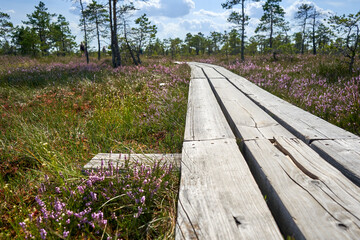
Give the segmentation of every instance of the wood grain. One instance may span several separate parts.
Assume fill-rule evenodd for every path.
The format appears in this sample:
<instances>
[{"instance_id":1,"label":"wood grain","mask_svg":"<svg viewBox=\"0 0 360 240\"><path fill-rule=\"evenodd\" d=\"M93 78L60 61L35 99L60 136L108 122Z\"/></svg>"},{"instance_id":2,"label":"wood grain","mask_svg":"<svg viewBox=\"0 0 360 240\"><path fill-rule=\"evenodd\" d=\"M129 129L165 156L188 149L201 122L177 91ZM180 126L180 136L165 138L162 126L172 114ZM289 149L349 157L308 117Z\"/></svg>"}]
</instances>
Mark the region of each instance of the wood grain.
<instances>
[{"instance_id":1,"label":"wood grain","mask_svg":"<svg viewBox=\"0 0 360 240\"><path fill-rule=\"evenodd\" d=\"M197 67L196 63L192 63L190 62L188 63L191 69L191 79L204 79L206 78L202 70L202 68L198 67Z\"/></svg>"},{"instance_id":2,"label":"wood grain","mask_svg":"<svg viewBox=\"0 0 360 240\"><path fill-rule=\"evenodd\" d=\"M207 80L208 79L192 79L190 83L189 92L187 112L186 121L184 141L201 140L205 140L229 138L235 138L219 106Z\"/></svg>"},{"instance_id":3,"label":"wood grain","mask_svg":"<svg viewBox=\"0 0 360 240\"><path fill-rule=\"evenodd\" d=\"M245 93L249 98L255 102L276 120L291 131L294 135L308 143L313 140L326 139L359 139L359 137L324 120L283 100L262 89L244 78L237 75L221 67L216 66L215 69L222 74L239 89Z\"/></svg>"},{"instance_id":4,"label":"wood grain","mask_svg":"<svg viewBox=\"0 0 360 240\"><path fill-rule=\"evenodd\" d=\"M209 79L210 82L214 90L218 100L228 120L234 131L239 133L237 137L243 140L260 139L272 139L276 136L281 136L294 137L294 136L260 108L246 96L225 79Z\"/></svg>"},{"instance_id":5,"label":"wood grain","mask_svg":"<svg viewBox=\"0 0 360 240\"><path fill-rule=\"evenodd\" d=\"M257 181L264 192L268 195L270 208L273 214L279 223L282 232L288 235L293 236L297 239L358 239L360 235L359 221L360 217L359 212L360 208L359 199L360 193L357 187L324 160L308 146L296 139L277 138L274 146L269 140L253 140L244 142L245 156L249 163Z\"/></svg>"},{"instance_id":6,"label":"wood grain","mask_svg":"<svg viewBox=\"0 0 360 240\"><path fill-rule=\"evenodd\" d=\"M178 168L180 167L181 157L182 154L177 153L175 154L137 154L115 153L99 153L90 160L83 168L83 170L99 169L102 165L105 169L109 167L109 163L113 163L113 166L117 166L121 167L127 160L131 163L135 162L139 162L146 165L152 165L156 162L171 164Z\"/></svg>"},{"instance_id":7,"label":"wood grain","mask_svg":"<svg viewBox=\"0 0 360 240\"><path fill-rule=\"evenodd\" d=\"M341 171L346 176L360 187L359 171L360 167L360 159L359 155L360 143L360 137L336 126L316 116L293 105L271 94L245 79L221 67L207 64L201 64L202 67L212 67L220 73L257 105L293 134L308 144L326 160ZM329 142L334 141L331 145Z\"/></svg>"},{"instance_id":8,"label":"wood grain","mask_svg":"<svg viewBox=\"0 0 360 240\"><path fill-rule=\"evenodd\" d=\"M329 140L313 141L310 145L311 147L330 163L337 168L346 176L358 186L360 186L360 140L350 139L341 139L335 140Z\"/></svg>"},{"instance_id":9,"label":"wood grain","mask_svg":"<svg viewBox=\"0 0 360 240\"><path fill-rule=\"evenodd\" d=\"M236 143L235 139L220 139L222 140L184 142L181 171L181 179L178 204L178 213L176 229L176 239L283 239L272 216L240 152Z\"/></svg>"}]
</instances>

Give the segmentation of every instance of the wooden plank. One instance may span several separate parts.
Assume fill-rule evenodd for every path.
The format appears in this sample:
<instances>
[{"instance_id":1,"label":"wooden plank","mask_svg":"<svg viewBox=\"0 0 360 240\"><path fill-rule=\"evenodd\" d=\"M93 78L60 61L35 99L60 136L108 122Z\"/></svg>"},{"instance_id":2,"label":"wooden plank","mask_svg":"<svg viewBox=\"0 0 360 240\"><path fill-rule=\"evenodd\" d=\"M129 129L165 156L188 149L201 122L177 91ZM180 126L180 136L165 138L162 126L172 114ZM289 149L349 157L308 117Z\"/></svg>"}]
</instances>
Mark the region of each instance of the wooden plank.
<instances>
[{"instance_id":1,"label":"wooden plank","mask_svg":"<svg viewBox=\"0 0 360 240\"><path fill-rule=\"evenodd\" d=\"M190 62L188 63L191 69L191 79L205 79L206 77L202 69L203 68L198 67L195 63Z\"/></svg>"},{"instance_id":2,"label":"wooden plank","mask_svg":"<svg viewBox=\"0 0 360 240\"><path fill-rule=\"evenodd\" d=\"M255 102L284 126L295 135L308 143L313 140L322 139L359 139L359 137L328 122L310 113L287 102L275 96L259 87L247 80L221 67L216 66L215 69L225 76L231 82L247 95L251 99Z\"/></svg>"},{"instance_id":3,"label":"wooden plank","mask_svg":"<svg viewBox=\"0 0 360 240\"><path fill-rule=\"evenodd\" d=\"M308 146L298 139L277 138L274 144L267 140L253 140L244 142L244 147L245 157L248 161L253 173L263 192L268 195L270 208L282 231L286 235L294 236L297 239L359 239L360 235L360 225L359 221L360 217L360 191L357 187L323 159Z\"/></svg>"},{"instance_id":4,"label":"wooden plank","mask_svg":"<svg viewBox=\"0 0 360 240\"><path fill-rule=\"evenodd\" d=\"M189 90L188 105L184 138L184 141L201 140L205 140L229 138L235 138L219 106L207 80L208 79L192 79L190 83Z\"/></svg>"},{"instance_id":5,"label":"wooden plank","mask_svg":"<svg viewBox=\"0 0 360 240\"><path fill-rule=\"evenodd\" d=\"M90 160L83 168L83 170L100 169L102 165L106 170L109 166L109 162L113 164L113 166L118 166L120 167L125 164L126 161L129 161L129 163L139 162L146 165L152 165L156 162L171 164L177 168L181 167L180 166L181 158L182 154L178 153L172 154L135 154L113 153L99 153Z\"/></svg>"},{"instance_id":6,"label":"wooden plank","mask_svg":"<svg viewBox=\"0 0 360 240\"><path fill-rule=\"evenodd\" d=\"M215 68L205 66L201 66L207 77L207 78L214 79L224 79L224 76L214 69Z\"/></svg>"},{"instance_id":7,"label":"wooden plank","mask_svg":"<svg viewBox=\"0 0 360 240\"><path fill-rule=\"evenodd\" d=\"M293 134L308 144L316 141L317 143L312 145L313 149L341 171L351 180L360 187L359 179L360 159L357 153L360 148L360 137L336 126L277 97L264 90L245 79L219 66L212 66L223 75L242 92L271 116L278 122ZM321 144L319 140L333 140L340 141L333 144ZM353 144L343 144L348 141Z\"/></svg>"},{"instance_id":8,"label":"wooden plank","mask_svg":"<svg viewBox=\"0 0 360 240\"><path fill-rule=\"evenodd\" d=\"M337 168L346 176L358 186L360 186L360 140L348 139L340 139L338 140L325 140L313 141L310 146L331 164Z\"/></svg>"},{"instance_id":9,"label":"wooden plank","mask_svg":"<svg viewBox=\"0 0 360 240\"><path fill-rule=\"evenodd\" d=\"M221 139L223 140L184 142L181 172L181 179L178 204L178 214L176 228L176 235L175 239L283 239L272 216L240 152L236 143L235 139Z\"/></svg>"},{"instance_id":10,"label":"wooden plank","mask_svg":"<svg viewBox=\"0 0 360 240\"><path fill-rule=\"evenodd\" d=\"M238 131L237 136L243 140L260 139L272 139L277 136L285 136L290 138L294 136L259 107L240 91L231 84L231 83L224 79L209 79L210 82L220 103L224 112L234 131Z\"/></svg>"}]
</instances>

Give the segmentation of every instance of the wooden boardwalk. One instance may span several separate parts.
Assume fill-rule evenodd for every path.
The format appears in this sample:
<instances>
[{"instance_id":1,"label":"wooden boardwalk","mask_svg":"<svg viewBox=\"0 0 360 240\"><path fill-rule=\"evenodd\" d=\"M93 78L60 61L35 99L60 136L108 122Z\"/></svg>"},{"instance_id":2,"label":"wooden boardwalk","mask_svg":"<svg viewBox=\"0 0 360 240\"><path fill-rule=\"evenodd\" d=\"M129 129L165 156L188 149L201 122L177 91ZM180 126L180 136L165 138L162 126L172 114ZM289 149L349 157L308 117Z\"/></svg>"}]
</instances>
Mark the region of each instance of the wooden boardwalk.
<instances>
[{"instance_id":1,"label":"wooden boardwalk","mask_svg":"<svg viewBox=\"0 0 360 240\"><path fill-rule=\"evenodd\" d=\"M286 102L274 96L239 76L221 67L202 63L189 63L192 69L184 140L181 165L181 175L176 232L176 239L282 239L291 235L297 239L360 239L360 138Z\"/></svg>"}]
</instances>

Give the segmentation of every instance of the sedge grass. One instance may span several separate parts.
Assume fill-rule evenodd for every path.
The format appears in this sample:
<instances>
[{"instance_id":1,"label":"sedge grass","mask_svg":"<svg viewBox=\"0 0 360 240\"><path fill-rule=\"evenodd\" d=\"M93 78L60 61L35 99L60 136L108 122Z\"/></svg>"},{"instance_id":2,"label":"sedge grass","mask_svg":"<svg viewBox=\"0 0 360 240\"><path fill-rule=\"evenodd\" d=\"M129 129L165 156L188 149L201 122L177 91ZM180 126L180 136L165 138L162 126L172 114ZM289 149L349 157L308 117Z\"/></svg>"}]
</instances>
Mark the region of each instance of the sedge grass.
<instances>
[{"instance_id":1,"label":"sedge grass","mask_svg":"<svg viewBox=\"0 0 360 240\"><path fill-rule=\"evenodd\" d=\"M108 186L115 176L107 175L95 188L71 197L71 191L78 191L77 187L98 173L84 177L80 171L83 165L99 152L113 152L166 153L181 152L182 141L185 122L189 69L187 65L175 65L165 60L149 61L142 66L136 67L131 66L113 69L102 61L87 65L74 57L70 62L63 59L34 59L22 57L0 57L0 63L0 155L0 239L9 239L29 237L52 239L65 238L73 239L94 238L152 239L157 238L172 238L174 233L176 208L175 209L179 177L177 171L165 171L169 166L159 166L148 185L159 186L156 197L145 197L147 210L139 213L139 197L132 198L125 194L130 191L127 185L138 190L139 185L132 186L119 176L119 191L106 197L119 199L123 201L111 201L106 204L109 208L100 213L99 207L109 200L105 197L87 213L89 218L100 220L86 226L84 218L74 225L65 223L68 219L53 218L38 224L40 216L46 212L40 210L45 206L58 214L55 202L60 206L66 205L66 210L79 213L87 209L81 209L83 199L90 196L90 191L98 196L112 188ZM123 217L123 221L113 221L108 214L115 209L124 209L118 215ZM144 167L137 165L128 167L127 172L130 177ZM157 179L167 182L166 186L161 185ZM65 187L72 190L58 192ZM82 225L79 230L77 224Z\"/></svg>"}]
</instances>

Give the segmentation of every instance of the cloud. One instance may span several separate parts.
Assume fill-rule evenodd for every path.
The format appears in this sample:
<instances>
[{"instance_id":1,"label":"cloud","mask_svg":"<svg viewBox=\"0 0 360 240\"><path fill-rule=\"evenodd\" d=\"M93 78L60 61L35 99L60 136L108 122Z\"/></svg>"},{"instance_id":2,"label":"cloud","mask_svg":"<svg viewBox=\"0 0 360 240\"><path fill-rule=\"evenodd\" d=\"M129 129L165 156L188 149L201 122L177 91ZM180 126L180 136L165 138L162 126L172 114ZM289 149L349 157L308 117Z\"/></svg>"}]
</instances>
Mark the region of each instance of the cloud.
<instances>
[{"instance_id":1,"label":"cloud","mask_svg":"<svg viewBox=\"0 0 360 240\"><path fill-rule=\"evenodd\" d=\"M255 17L256 18L260 18L263 13L262 6L265 2L264 1L260 1L258 2L248 2L245 7L245 14L251 17L251 18Z\"/></svg>"},{"instance_id":2,"label":"cloud","mask_svg":"<svg viewBox=\"0 0 360 240\"><path fill-rule=\"evenodd\" d=\"M150 16L164 16L170 18L176 18L185 16L190 13L191 10L195 8L195 3L191 0L152 0L147 3L148 4L142 4L138 6L142 7L141 10L148 14Z\"/></svg>"},{"instance_id":3,"label":"cloud","mask_svg":"<svg viewBox=\"0 0 360 240\"><path fill-rule=\"evenodd\" d=\"M311 1L305 0L298 0L294 2L289 6L290 7L285 8L285 17L289 20L293 20L295 17L296 13L301 5L302 4L306 4L313 5L318 12L327 13L332 13L334 12L330 10L326 10L320 7L315 3Z\"/></svg>"},{"instance_id":4,"label":"cloud","mask_svg":"<svg viewBox=\"0 0 360 240\"><path fill-rule=\"evenodd\" d=\"M207 17L218 17L226 19L229 16L230 12L229 10L228 10L224 12L215 12L209 11L202 9L200 10L192 13L195 15L202 17L202 16Z\"/></svg>"},{"instance_id":5,"label":"cloud","mask_svg":"<svg viewBox=\"0 0 360 240\"><path fill-rule=\"evenodd\" d=\"M334 7L342 7L347 3L343 2L338 1L340 2L330 1L329 2L325 2L328 4Z\"/></svg>"},{"instance_id":6,"label":"cloud","mask_svg":"<svg viewBox=\"0 0 360 240\"><path fill-rule=\"evenodd\" d=\"M12 10L8 10L5 12L12 14L16 13L15 12L15 11L11 9Z\"/></svg>"}]
</instances>

